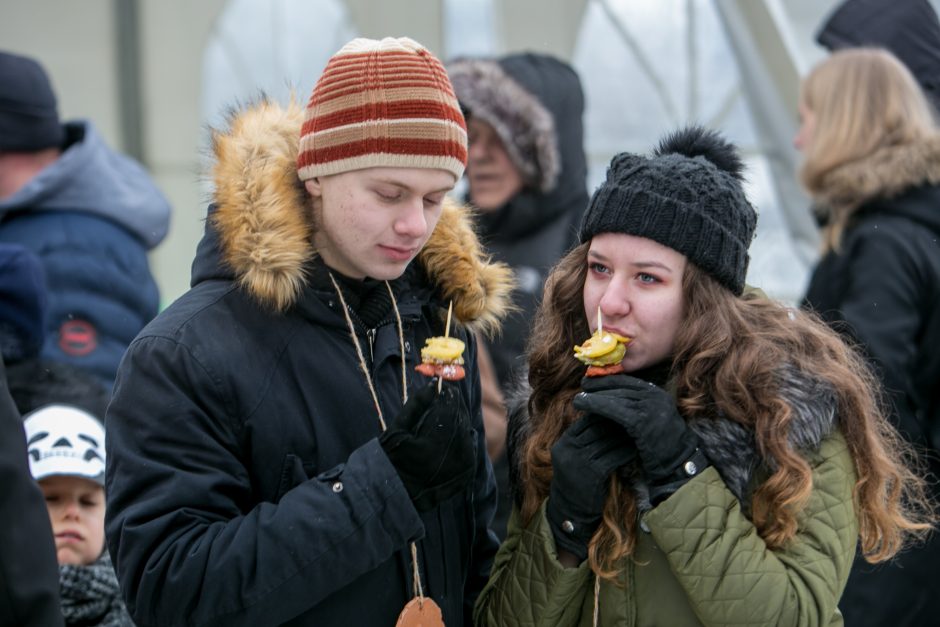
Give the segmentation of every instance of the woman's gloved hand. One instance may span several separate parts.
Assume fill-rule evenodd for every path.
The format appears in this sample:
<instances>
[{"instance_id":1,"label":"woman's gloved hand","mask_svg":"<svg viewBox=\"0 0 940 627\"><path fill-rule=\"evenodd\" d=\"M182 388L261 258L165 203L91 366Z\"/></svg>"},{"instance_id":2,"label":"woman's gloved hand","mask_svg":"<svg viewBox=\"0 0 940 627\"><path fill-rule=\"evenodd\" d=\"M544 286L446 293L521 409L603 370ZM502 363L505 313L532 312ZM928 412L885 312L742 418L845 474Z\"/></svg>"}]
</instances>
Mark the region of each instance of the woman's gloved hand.
<instances>
[{"instance_id":1,"label":"woman's gloved hand","mask_svg":"<svg viewBox=\"0 0 940 627\"><path fill-rule=\"evenodd\" d=\"M427 511L434 508L441 502L467 489L475 474L475 460L473 434L467 409L460 396L459 389L453 384L445 382L439 395L436 377L427 386L411 397L385 432L380 435L379 442L395 468L418 511Z\"/></svg>"},{"instance_id":2,"label":"woman's gloved hand","mask_svg":"<svg viewBox=\"0 0 940 627\"><path fill-rule=\"evenodd\" d=\"M631 439L612 422L600 416L588 414L570 426L551 449L553 472L546 514L558 547L571 553L583 561L587 556L587 548L590 540L600 523L604 505L609 487L609 477L618 468L627 464L636 457L636 449Z\"/></svg>"},{"instance_id":3,"label":"woman's gloved hand","mask_svg":"<svg viewBox=\"0 0 940 627\"><path fill-rule=\"evenodd\" d=\"M575 408L605 417L623 428L636 443L641 465L650 484L650 499L655 506L710 464L698 448L699 438L687 425L679 414L673 398L663 389L651 383L626 375L620 374L602 377L585 377L582 382L582 391L574 399Z\"/></svg>"}]
</instances>

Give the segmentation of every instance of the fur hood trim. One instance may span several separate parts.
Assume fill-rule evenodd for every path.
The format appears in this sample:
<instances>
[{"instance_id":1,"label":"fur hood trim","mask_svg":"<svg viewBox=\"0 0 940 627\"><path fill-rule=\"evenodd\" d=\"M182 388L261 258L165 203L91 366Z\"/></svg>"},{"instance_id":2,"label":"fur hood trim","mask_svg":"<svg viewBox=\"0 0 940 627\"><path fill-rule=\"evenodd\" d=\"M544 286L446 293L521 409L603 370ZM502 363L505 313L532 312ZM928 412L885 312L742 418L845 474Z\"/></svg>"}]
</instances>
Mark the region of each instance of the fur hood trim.
<instances>
[{"instance_id":1,"label":"fur hood trim","mask_svg":"<svg viewBox=\"0 0 940 627\"><path fill-rule=\"evenodd\" d=\"M497 61L485 59L459 59L448 65L447 70L461 106L493 127L514 163L521 171L527 183L538 189L542 193L548 193L555 187L561 170L561 158L554 117L536 96L526 89L503 69Z\"/></svg>"},{"instance_id":2,"label":"fur hood trim","mask_svg":"<svg viewBox=\"0 0 940 627\"><path fill-rule=\"evenodd\" d=\"M309 198L295 171L303 109L294 102L285 108L276 103L264 101L231 115L227 130L213 132L215 199L217 208L210 218L219 235L224 262L232 269L241 285L262 304L278 311L284 311L294 304L305 284L304 267L315 254L311 241L314 229ZM481 246L473 229L471 210L447 199L439 223L418 258L443 298L453 301L455 318L463 325L487 333L495 332L510 307L509 297L513 282L511 271L505 264L492 262Z\"/></svg>"},{"instance_id":3,"label":"fur hood trim","mask_svg":"<svg viewBox=\"0 0 940 627\"><path fill-rule=\"evenodd\" d=\"M890 199L910 188L926 184L940 184L940 135L920 140L911 144L884 147L865 157L842 165L827 173L822 182L818 198L823 205L838 211L851 211L875 199Z\"/></svg>"},{"instance_id":4,"label":"fur hood trim","mask_svg":"<svg viewBox=\"0 0 940 627\"><path fill-rule=\"evenodd\" d=\"M687 424L700 437L700 448L716 468L727 486L738 499L745 511L749 511L750 493L756 475L761 471L771 471L775 468L771 460L763 460L758 449L753 429L720 416L712 419L704 418L689 420ZM793 451L805 453L815 451L836 426L836 400L834 392L828 385L815 380L791 367L785 367L780 374L780 395L791 408L791 419L788 439ZM507 437L512 491L517 499L520 482L521 455L531 430L527 401L530 391L526 382L507 402L509 422ZM627 469L625 478L630 481L637 495L638 508L641 512L650 509L649 491L638 469Z\"/></svg>"}]
</instances>

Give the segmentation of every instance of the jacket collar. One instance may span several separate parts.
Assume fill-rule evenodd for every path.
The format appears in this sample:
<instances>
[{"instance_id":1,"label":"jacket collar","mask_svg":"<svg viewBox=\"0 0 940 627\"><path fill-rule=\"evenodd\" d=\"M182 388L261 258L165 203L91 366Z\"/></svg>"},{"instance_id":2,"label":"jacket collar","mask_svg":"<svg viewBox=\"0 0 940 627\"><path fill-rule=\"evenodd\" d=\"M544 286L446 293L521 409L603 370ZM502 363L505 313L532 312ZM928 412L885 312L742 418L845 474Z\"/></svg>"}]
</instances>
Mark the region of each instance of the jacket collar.
<instances>
[{"instance_id":1,"label":"jacket collar","mask_svg":"<svg viewBox=\"0 0 940 627\"><path fill-rule=\"evenodd\" d=\"M209 215L209 226L218 233L218 246L222 261L245 290L262 305L283 312L297 303L306 284L306 267L316 252L311 243L313 227L308 196L296 173L296 158L303 112L295 102L284 108L273 102L263 101L232 115L227 130L213 132L215 208ZM507 266L490 261L475 235L469 209L448 200L436 229L416 260L442 299L453 302L455 319L463 325L486 332L497 331L501 319L508 310L512 276Z\"/></svg>"},{"instance_id":2,"label":"jacket collar","mask_svg":"<svg viewBox=\"0 0 940 627\"><path fill-rule=\"evenodd\" d=\"M826 206L836 210L853 210L873 200L894 197L910 188L925 184L940 184L940 136L935 136L904 145L883 147L867 157L846 163L827 173L822 182L818 199Z\"/></svg>"}]
</instances>

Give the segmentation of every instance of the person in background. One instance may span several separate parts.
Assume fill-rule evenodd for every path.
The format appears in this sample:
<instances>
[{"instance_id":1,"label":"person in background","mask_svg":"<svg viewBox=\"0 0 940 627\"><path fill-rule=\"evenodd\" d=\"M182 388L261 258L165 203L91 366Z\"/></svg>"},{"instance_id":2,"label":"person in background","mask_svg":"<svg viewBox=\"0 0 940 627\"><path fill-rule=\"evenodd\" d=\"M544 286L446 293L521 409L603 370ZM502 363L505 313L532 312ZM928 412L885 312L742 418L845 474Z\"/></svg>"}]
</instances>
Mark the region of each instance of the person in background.
<instances>
[{"instance_id":1,"label":"person in background","mask_svg":"<svg viewBox=\"0 0 940 627\"><path fill-rule=\"evenodd\" d=\"M44 359L70 363L91 371L110 387L120 360L128 344L159 309L159 295L146 255L164 239L169 226L170 206L140 164L108 148L90 121L59 122L56 94L44 69L33 59L0 50L0 242L17 243L29 248L42 259L48 290L47 332L42 354Z\"/></svg>"},{"instance_id":2,"label":"person in background","mask_svg":"<svg viewBox=\"0 0 940 627\"><path fill-rule=\"evenodd\" d=\"M8 390L5 362L30 360L38 355L44 335L43 316L45 305L44 279L39 259L23 247L0 243L0 402L0 515L4 523L0 526L0 625L14 625L24 627L55 627L63 625L59 599L59 585L52 531L42 495L30 473L22 420Z\"/></svg>"},{"instance_id":3,"label":"person in background","mask_svg":"<svg viewBox=\"0 0 940 627\"><path fill-rule=\"evenodd\" d=\"M45 498L59 565L59 586L62 614L68 627L133 627L121 597L117 580L105 546L104 535L105 496L104 487L105 455L105 431L102 423L109 397L99 380L76 366L51 362L33 362L31 366L21 365L9 372L10 393L23 417L31 472Z\"/></svg>"},{"instance_id":4,"label":"person in background","mask_svg":"<svg viewBox=\"0 0 940 627\"><path fill-rule=\"evenodd\" d=\"M517 283L512 299L517 309L506 318L502 335L492 342L480 341L482 355L488 353L496 380L483 376L486 427L500 493L493 529L503 538L511 506L508 485L508 466L505 453L505 407L503 399L525 370L525 351L531 320L539 302L549 269L574 244L576 229L588 201L586 186L587 165L583 142L584 97L579 77L571 66L555 57L537 53L518 53L495 58L457 58L446 66L460 104L466 114L468 131L467 201L478 210L477 225L483 244L495 259L511 265Z\"/></svg>"},{"instance_id":5,"label":"person in background","mask_svg":"<svg viewBox=\"0 0 940 627\"><path fill-rule=\"evenodd\" d=\"M159 315L131 344L120 368L108 412L106 536L131 616L141 624L343 626L396 624L396 617L427 625L436 608L447 627L470 625L472 606L487 578L497 542L489 527L495 505L495 486L484 442L474 329L497 328L508 301L510 270L488 260L475 235L468 210L445 199L461 177L466 161L466 126L443 65L424 46L408 38L352 39L330 58L305 108L262 102L234 114L228 129L215 133L215 197L193 268L192 288ZM463 380L441 381L416 373L427 339L445 335L465 342Z\"/></svg>"},{"instance_id":6,"label":"person in background","mask_svg":"<svg viewBox=\"0 0 940 627\"><path fill-rule=\"evenodd\" d=\"M715 132L692 126L665 137L651 157L623 152L612 159L605 181L594 194L579 231L582 244L562 259L550 275L531 337L528 402L512 412L508 428L516 498L507 536L476 608L476 624L497 627L615 625L842 625L837 603L848 576L858 539L869 561L887 561L911 538L926 532L934 520L924 500L924 482L903 463L905 446L878 408L877 385L863 358L822 322L744 287L757 215L742 189L743 167L736 149ZM604 345L602 330L629 338L619 364L623 373L592 377L571 351L591 336Z\"/></svg>"},{"instance_id":7,"label":"person in background","mask_svg":"<svg viewBox=\"0 0 940 627\"><path fill-rule=\"evenodd\" d=\"M799 177L816 205L824 209L828 218L823 233L823 255L811 275L803 306L812 310L862 348L874 366L886 390L893 423L910 443L925 453L934 499L940 499L940 412L940 355L935 349L940 341L940 134L925 97L908 69L886 50L865 48L840 50L816 66L802 82L799 109L802 123L794 142L804 157ZM841 604L847 625L923 625L933 622L940 611L940 597L923 584L940 578L940 539L935 534L925 544L899 555L889 563L871 567L858 557Z\"/></svg>"},{"instance_id":8,"label":"person in background","mask_svg":"<svg viewBox=\"0 0 940 627\"><path fill-rule=\"evenodd\" d=\"M830 51L858 47L882 47L893 53L911 72L933 106L935 116L940 112L940 20L932 3L928 0L844 0L827 17L817 33L816 41Z\"/></svg>"}]
</instances>

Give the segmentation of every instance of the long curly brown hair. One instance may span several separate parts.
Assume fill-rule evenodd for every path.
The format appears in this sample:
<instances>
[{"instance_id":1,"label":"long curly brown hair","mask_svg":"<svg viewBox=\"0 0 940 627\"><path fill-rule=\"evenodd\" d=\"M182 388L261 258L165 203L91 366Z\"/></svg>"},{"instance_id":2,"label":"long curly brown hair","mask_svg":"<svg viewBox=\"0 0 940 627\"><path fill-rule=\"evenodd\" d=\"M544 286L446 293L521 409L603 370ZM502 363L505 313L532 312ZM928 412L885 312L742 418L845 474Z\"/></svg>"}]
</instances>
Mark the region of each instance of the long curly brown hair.
<instances>
[{"instance_id":1,"label":"long curly brown hair","mask_svg":"<svg viewBox=\"0 0 940 627\"><path fill-rule=\"evenodd\" d=\"M862 551L869 562L889 560L910 539L928 532L934 520L924 481L916 471L916 456L887 420L876 380L860 353L812 315L785 307L756 293L737 297L690 262L683 276L684 320L675 344L672 372L676 385L679 411L686 419L723 417L753 429L759 454L774 470L753 493L750 511L755 528L771 549L783 547L797 532L797 516L809 498L813 486L811 466L788 442L792 408L778 395L781 365L788 364L831 387L837 402L838 423L853 458L857 475L854 497ZM580 387L584 366L571 357L571 348L590 334L583 308L582 293L586 277L588 244L581 244L559 262L546 283L542 305L536 317L529 352L531 395L528 402L532 430L520 453L521 517L527 525L548 495L552 474L550 451L567 427L580 417L571 402ZM589 544L589 563L597 575L614 582L623 559L632 556L636 541L637 506L634 491L614 476L605 506L602 523Z\"/></svg>"}]
</instances>

